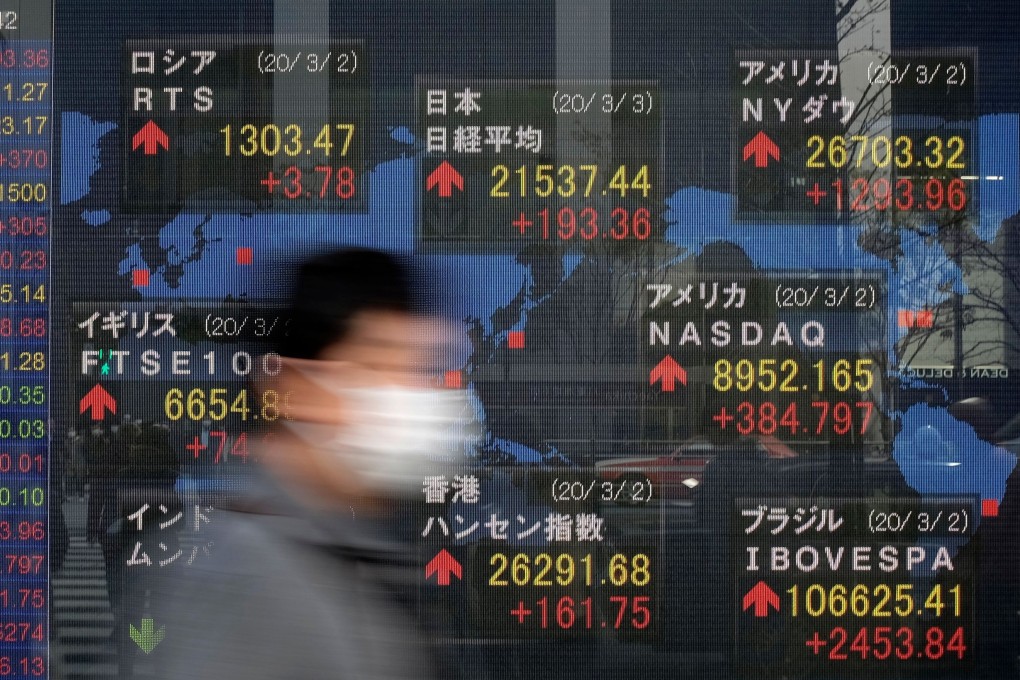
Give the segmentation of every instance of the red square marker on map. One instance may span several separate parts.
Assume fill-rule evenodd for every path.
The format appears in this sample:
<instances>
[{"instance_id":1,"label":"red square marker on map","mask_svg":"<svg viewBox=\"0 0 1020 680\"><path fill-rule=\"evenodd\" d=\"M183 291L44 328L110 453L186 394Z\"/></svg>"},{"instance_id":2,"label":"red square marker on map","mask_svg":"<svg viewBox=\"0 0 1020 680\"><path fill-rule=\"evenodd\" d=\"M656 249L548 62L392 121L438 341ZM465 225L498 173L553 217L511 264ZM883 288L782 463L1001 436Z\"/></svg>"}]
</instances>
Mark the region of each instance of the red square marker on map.
<instances>
[{"instance_id":1,"label":"red square marker on map","mask_svg":"<svg viewBox=\"0 0 1020 680\"><path fill-rule=\"evenodd\" d=\"M132 272L132 283L133 287L147 287L149 284L149 275L150 273L148 269L134 269Z\"/></svg>"},{"instance_id":2,"label":"red square marker on map","mask_svg":"<svg viewBox=\"0 0 1020 680\"><path fill-rule=\"evenodd\" d=\"M916 328L929 328L933 327L933 312L930 310L921 310L916 312L915 321Z\"/></svg>"},{"instance_id":3,"label":"red square marker on map","mask_svg":"<svg viewBox=\"0 0 1020 680\"><path fill-rule=\"evenodd\" d=\"M458 389L462 387L462 378L461 371L456 370L445 371L444 378L444 384L445 388Z\"/></svg>"},{"instance_id":4,"label":"red square marker on map","mask_svg":"<svg viewBox=\"0 0 1020 680\"><path fill-rule=\"evenodd\" d=\"M522 331L509 331L507 338L507 345L509 349L523 349L525 346L525 333Z\"/></svg>"},{"instance_id":5,"label":"red square marker on map","mask_svg":"<svg viewBox=\"0 0 1020 680\"><path fill-rule=\"evenodd\" d=\"M898 320L897 325L901 328L913 328L915 321L914 311L901 309L898 312Z\"/></svg>"},{"instance_id":6,"label":"red square marker on map","mask_svg":"<svg viewBox=\"0 0 1020 680\"><path fill-rule=\"evenodd\" d=\"M981 513L982 517L997 517L999 512L999 501L996 499L983 499L981 503Z\"/></svg>"},{"instance_id":7,"label":"red square marker on map","mask_svg":"<svg viewBox=\"0 0 1020 680\"><path fill-rule=\"evenodd\" d=\"M239 265L251 265L253 261L253 252L251 247L238 247L236 250L236 263Z\"/></svg>"}]
</instances>

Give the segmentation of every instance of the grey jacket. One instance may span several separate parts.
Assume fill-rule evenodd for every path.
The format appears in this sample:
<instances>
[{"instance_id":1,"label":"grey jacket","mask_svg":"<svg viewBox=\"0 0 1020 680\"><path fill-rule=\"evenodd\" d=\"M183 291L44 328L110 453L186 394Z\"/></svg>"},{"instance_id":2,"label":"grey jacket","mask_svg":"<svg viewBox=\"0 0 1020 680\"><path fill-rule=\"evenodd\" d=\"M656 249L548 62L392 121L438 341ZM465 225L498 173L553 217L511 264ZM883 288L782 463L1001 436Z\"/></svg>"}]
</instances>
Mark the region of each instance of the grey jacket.
<instances>
[{"instance_id":1,"label":"grey jacket","mask_svg":"<svg viewBox=\"0 0 1020 680\"><path fill-rule=\"evenodd\" d=\"M191 566L183 566L154 597L153 611L158 625L166 625L165 639L159 648L158 674L166 679L208 678L218 680L268 680L301 678L384 679L429 678L430 673L421 641L391 592L378 578L383 571L403 571L400 554L349 516L321 516L310 512L262 477L255 490L227 509L215 509L210 522L211 555L198 557Z\"/></svg>"}]
</instances>

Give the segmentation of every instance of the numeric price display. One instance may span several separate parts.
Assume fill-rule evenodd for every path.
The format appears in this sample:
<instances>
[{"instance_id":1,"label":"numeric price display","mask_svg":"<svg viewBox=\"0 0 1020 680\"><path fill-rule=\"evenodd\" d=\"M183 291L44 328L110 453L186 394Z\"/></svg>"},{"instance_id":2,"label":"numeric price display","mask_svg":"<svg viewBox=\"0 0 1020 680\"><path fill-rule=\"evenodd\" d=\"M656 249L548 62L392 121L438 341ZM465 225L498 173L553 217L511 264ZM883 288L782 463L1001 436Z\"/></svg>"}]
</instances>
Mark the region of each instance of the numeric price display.
<instances>
[{"instance_id":1,"label":"numeric price display","mask_svg":"<svg viewBox=\"0 0 1020 680\"><path fill-rule=\"evenodd\" d=\"M794 359L718 360L713 366L712 388L717 395L758 394L759 400L744 400L732 405L723 404L713 411L712 420L723 431L732 428L742 436L757 435L795 437L802 435L833 435L866 434L875 414L875 402L869 397L876 384L876 359L854 358L821 359L810 365L810 370L801 371L802 363ZM808 392L816 395L836 393L845 399L823 400L812 397L809 411L789 396ZM801 374L808 380L802 384L797 381Z\"/></svg>"},{"instance_id":2,"label":"numeric price display","mask_svg":"<svg viewBox=\"0 0 1020 680\"><path fill-rule=\"evenodd\" d=\"M766 672L773 654L782 659L784 672L841 677L848 674L866 672L891 677L930 670L965 672L975 660L975 566L971 550L961 549L972 538L978 507L976 498L947 496L918 499L891 499L765 498L736 500L733 519L742 539L734 546L737 569L737 659L743 678ZM783 631L780 638L773 635L778 626Z\"/></svg>"},{"instance_id":3,"label":"numeric price display","mask_svg":"<svg viewBox=\"0 0 1020 680\"><path fill-rule=\"evenodd\" d=\"M423 241L470 245L548 242L574 245L653 241L659 237L660 116L657 84L638 81L571 83L544 81L470 81L423 78L417 83L419 133L427 153L421 167L419 233Z\"/></svg>"},{"instance_id":4,"label":"numeric price display","mask_svg":"<svg viewBox=\"0 0 1020 680\"><path fill-rule=\"evenodd\" d=\"M50 314L48 293L50 278L50 229L52 190L52 6L48 1L0 5L6 37L0 52L0 411L0 574L0 676L7 678L39 678L47 675L49 527L49 466Z\"/></svg>"},{"instance_id":5,"label":"numeric price display","mask_svg":"<svg viewBox=\"0 0 1020 680\"><path fill-rule=\"evenodd\" d=\"M643 332L652 388L701 407L702 421L696 424L703 434L723 433L758 438L765 436L801 442L860 441L882 426L881 403L885 370L885 281L880 273L846 277L822 273L772 272L756 274L737 273L696 276L684 275L646 284L647 298Z\"/></svg>"},{"instance_id":6,"label":"numeric price display","mask_svg":"<svg viewBox=\"0 0 1020 680\"><path fill-rule=\"evenodd\" d=\"M281 419L290 419L290 392L281 393L272 389L255 392L242 387L197 387L185 389L174 387L166 391L163 400L163 414L170 422L185 421L199 422L203 421L241 423L260 421L268 423Z\"/></svg>"},{"instance_id":7,"label":"numeric price display","mask_svg":"<svg viewBox=\"0 0 1020 680\"><path fill-rule=\"evenodd\" d=\"M212 430L197 432L189 438L185 438L187 442L183 447L182 457L188 465L196 467L238 464L243 465L260 463L261 458L260 453L270 446L276 436L275 432L255 431L229 431L225 429L212 429Z\"/></svg>"},{"instance_id":8,"label":"numeric price display","mask_svg":"<svg viewBox=\"0 0 1020 680\"><path fill-rule=\"evenodd\" d=\"M475 615L484 634L501 637L543 636L563 634L602 633L626 637L647 637L655 635L658 615L657 578L657 552L652 548L611 548L575 545L558 547L550 545L547 549L517 548L478 548L472 562L472 584L478 594L479 605Z\"/></svg>"},{"instance_id":9,"label":"numeric price display","mask_svg":"<svg viewBox=\"0 0 1020 680\"><path fill-rule=\"evenodd\" d=\"M803 193L806 208L853 214L872 213L923 213L928 216L971 212L977 170L972 159L970 129L948 131L910 131L889 135L811 135L807 140L807 155L804 166L807 179Z\"/></svg>"},{"instance_id":10,"label":"numeric price display","mask_svg":"<svg viewBox=\"0 0 1020 680\"><path fill-rule=\"evenodd\" d=\"M975 112L975 58L971 52L899 53L882 63L852 64L831 53L807 51L738 51L734 63L734 103L738 122L734 136L734 186L738 197L737 218L791 223L831 223L863 219L897 224L974 214L977 200L977 128L973 123ZM884 105L875 106L875 95L881 91Z\"/></svg>"},{"instance_id":11,"label":"numeric price display","mask_svg":"<svg viewBox=\"0 0 1020 680\"><path fill-rule=\"evenodd\" d=\"M213 37L181 37L164 40L127 41L125 48L124 130L126 137L124 207L133 212L180 210L236 211L246 206L278 211L363 211L367 206L367 183L364 173L368 135L368 56L364 45L357 42L326 42L310 40L248 39L229 40ZM172 55L169 68L164 55Z\"/></svg>"}]
</instances>

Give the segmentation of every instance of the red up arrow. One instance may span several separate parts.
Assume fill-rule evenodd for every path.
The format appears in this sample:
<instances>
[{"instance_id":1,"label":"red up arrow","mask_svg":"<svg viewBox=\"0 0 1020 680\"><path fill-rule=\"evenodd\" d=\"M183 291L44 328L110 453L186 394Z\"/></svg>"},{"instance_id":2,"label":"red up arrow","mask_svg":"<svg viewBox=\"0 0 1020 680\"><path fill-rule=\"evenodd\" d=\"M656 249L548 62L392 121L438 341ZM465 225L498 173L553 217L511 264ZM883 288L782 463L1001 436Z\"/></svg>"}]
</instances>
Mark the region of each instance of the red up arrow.
<instances>
[{"instance_id":1,"label":"red up arrow","mask_svg":"<svg viewBox=\"0 0 1020 680\"><path fill-rule=\"evenodd\" d=\"M651 371L649 384L653 385L661 379L663 392L672 392L675 388L675 382L678 381L685 386L687 385L687 374L684 368L677 363L670 355L666 355Z\"/></svg>"},{"instance_id":2,"label":"red up arrow","mask_svg":"<svg viewBox=\"0 0 1020 680\"><path fill-rule=\"evenodd\" d=\"M116 414L116 400L104 389L102 385L97 383L80 401L80 413L85 413L86 410L90 410L90 416L92 420L102 420L105 415L105 410L108 409L112 413Z\"/></svg>"},{"instance_id":3,"label":"red up arrow","mask_svg":"<svg viewBox=\"0 0 1020 680\"><path fill-rule=\"evenodd\" d=\"M426 190L429 191L438 185L440 197L450 197L454 186L461 191L463 191L463 177L450 163L445 160L431 172L428 177Z\"/></svg>"},{"instance_id":4,"label":"red up arrow","mask_svg":"<svg viewBox=\"0 0 1020 680\"><path fill-rule=\"evenodd\" d=\"M425 577L427 581L433 574L437 574L437 583L441 586L446 586L450 584L450 575L452 574L461 580L462 575L462 568L460 564L446 549L443 549L428 562L425 568Z\"/></svg>"},{"instance_id":5,"label":"red up arrow","mask_svg":"<svg viewBox=\"0 0 1020 680\"><path fill-rule=\"evenodd\" d=\"M760 581L743 597L743 612L754 606L754 616L759 617L766 617L769 613L770 606L779 611L780 605L780 601L778 596L764 581Z\"/></svg>"},{"instance_id":6,"label":"red up arrow","mask_svg":"<svg viewBox=\"0 0 1020 680\"><path fill-rule=\"evenodd\" d=\"M746 161L753 156L755 168L764 168L768 166L770 156L779 162L780 158L780 151L778 147L763 131L759 131L752 140L743 147L743 160Z\"/></svg>"},{"instance_id":7,"label":"red up arrow","mask_svg":"<svg viewBox=\"0 0 1020 680\"><path fill-rule=\"evenodd\" d=\"M169 140L166 134L154 121L150 120L132 137L132 149L136 150L140 147L144 147L143 150L144 155L156 155L158 152L158 147L162 146L166 151L169 147Z\"/></svg>"}]
</instances>

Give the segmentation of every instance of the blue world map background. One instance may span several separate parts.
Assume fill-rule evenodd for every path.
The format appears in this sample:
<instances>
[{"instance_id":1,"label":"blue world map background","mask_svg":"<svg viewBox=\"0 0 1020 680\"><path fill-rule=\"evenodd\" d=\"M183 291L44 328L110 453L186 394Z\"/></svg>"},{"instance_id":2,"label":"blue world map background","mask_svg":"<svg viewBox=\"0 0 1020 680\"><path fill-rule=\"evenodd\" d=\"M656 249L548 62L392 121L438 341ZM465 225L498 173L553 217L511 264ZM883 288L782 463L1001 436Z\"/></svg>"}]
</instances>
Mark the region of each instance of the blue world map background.
<instances>
[{"instance_id":1,"label":"blue world map background","mask_svg":"<svg viewBox=\"0 0 1020 680\"><path fill-rule=\"evenodd\" d=\"M140 241L126 246L115 275L129 282L134 269L150 270L149 286L135 290L142 298L262 299L280 296L279 282L261 274L325 246L358 245L408 253L415 251L415 204L408 196L417 182L419 155L412 133L404 126L392 126L389 137L407 150L371 169L369 207L365 214L178 214L159 230L158 243L163 262L147 263ZM764 229L732 222L734 196L697 187L683 187L670 194L662 207L666 240L679 248L683 258L698 256L708 244L727 243L738 246L759 269L879 269L889 276L889 328L896 328L895 309L937 306L953 292L966 292L963 276L951 258L922 230L904 232L900 257L889 261L859 248L859 226L772 225ZM964 493L1001 501L1008 478L1017 463L1015 455L980 439L971 426L954 418L946 409L919 404L889 415L900 422L892 453L909 485L922 494ZM81 205L79 230L84 234L106 228L117 206L98 205L89 197L94 179L104 173L115 173L114 159L104 154L104 141L119 129L115 122L94 120L80 111L62 114L61 205ZM511 254L453 254L433 257L452 290L466 291L453 300L453 317L478 319L485 326L499 308L506 307L528 281L532 271ZM1020 123L1016 115L986 115L979 120L979 176L1004 176L1006 181L980 181L981 208L977 234L987 242L996 238L1005 219L1020 212L1017 179L1020 175ZM531 300L519 307L519 318L506 329L484 328L498 344L510 330L524 330L529 310L542 301ZM503 452L522 462L535 459L539 454L527 446L501 441ZM253 266L238 266L234 255L238 247L255 245ZM561 285L569 280L582 256L565 255ZM895 333L890 335L889 365L896 365ZM835 238L818 238L821 229ZM910 381L906 389L925 385ZM777 241L798 247L776 247Z\"/></svg>"}]
</instances>

